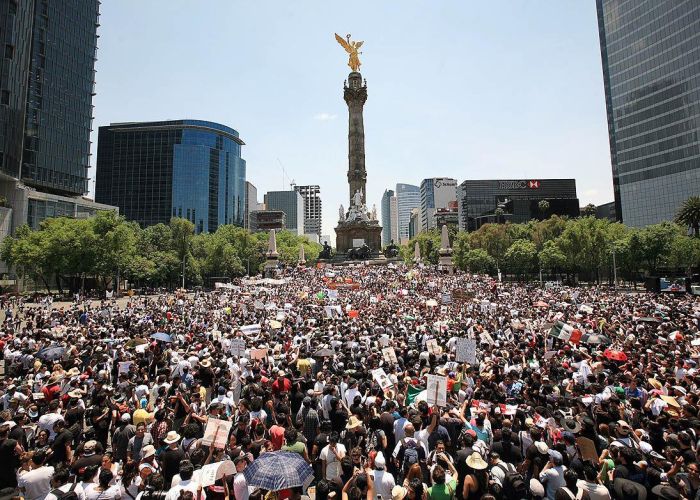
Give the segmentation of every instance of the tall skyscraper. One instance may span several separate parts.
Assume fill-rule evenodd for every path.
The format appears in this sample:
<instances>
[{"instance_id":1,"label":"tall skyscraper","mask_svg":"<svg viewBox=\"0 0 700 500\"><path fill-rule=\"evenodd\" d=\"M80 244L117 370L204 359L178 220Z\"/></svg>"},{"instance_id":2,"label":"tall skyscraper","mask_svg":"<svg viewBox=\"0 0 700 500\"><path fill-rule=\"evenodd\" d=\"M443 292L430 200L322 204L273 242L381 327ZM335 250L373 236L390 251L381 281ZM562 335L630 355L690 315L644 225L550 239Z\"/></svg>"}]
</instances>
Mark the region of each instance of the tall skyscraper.
<instances>
[{"instance_id":1,"label":"tall skyscraper","mask_svg":"<svg viewBox=\"0 0 700 500\"><path fill-rule=\"evenodd\" d=\"M305 185L303 186L295 186L295 190L302 196L304 203L304 219L303 230L304 234L315 235L320 237L322 228L322 203L320 195L320 187L317 185Z\"/></svg>"},{"instance_id":2,"label":"tall skyscraper","mask_svg":"<svg viewBox=\"0 0 700 500\"><path fill-rule=\"evenodd\" d=\"M262 204L258 203L257 198L257 188L251 182L247 181L245 182L246 190L244 221L244 226L247 230L251 228L250 221L251 217L251 213L257 211L262 210Z\"/></svg>"},{"instance_id":3,"label":"tall skyscraper","mask_svg":"<svg viewBox=\"0 0 700 500\"><path fill-rule=\"evenodd\" d=\"M418 186L401 183L396 183L396 192L398 216L398 230L399 242L403 244L409 240L409 227L411 212L412 209L420 207L421 197L420 189Z\"/></svg>"},{"instance_id":4,"label":"tall skyscraper","mask_svg":"<svg viewBox=\"0 0 700 500\"><path fill-rule=\"evenodd\" d=\"M446 178L431 178L422 180L420 188L420 217L421 231L426 231L437 227L435 219L435 214L438 209L446 209L450 208L450 204L454 204L457 199L456 193L457 183L456 179Z\"/></svg>"},{"instance_id":5,"label":"tall skyscraper","mask_svg":"<svg viewBox=\"0 0 700 500\"><path fill-rule=\"evenodd\" d=\"M0 194L6 198L12 210L11 232L25 222L35 229L44 218L54 216L86 216L98 209L115 209L82 197L88 190L88 169L90 165L90 135L92 124L92 98L95 92L95 67L100 0L64 0L57 2L46 0L0 0L0 128L0 172L4 174L0 180Z\"/></svg>"},{"instance_id":6,"label":"tall skyscraper","mask_svg":"<svg viewBox=\"0 0 700 500\"><path fill-rule=\"evenodd\" d=\"M391 240L396 244L400 244L400 239L398 233L398 205L396 196L392 196L390 199L390 210L391 232Z\"/></svg>"},{"instance_id":7,"label":"tall skyscraper","mask_svg":"<svg viewBox=\"0 0 700 500\"><path fill-rule=\"evenodd\" d=\"M682 202L690 196L700 194L700 59L697 54L700 43L700 3L696 0L660 0L640 2L616 0L597 0L597 10L611 154L616 213L626 225L641 226L672 219Z\"/></svg>"},{"instance_id":8,"label":"tall skyscraper","mask_svg":"<svg viewBox=\"0 0 700 500\"><path fill-rule=\"evenodd\" d=\"M264 199L266 210L271 211L281 211L285 213L285 221L286 229L299 235L304 234L304 199L298 191L294 190L288 191L271 191L265 194Z\"/></svg>"},{"instance_id":9,"label":"tall skyscraper","mask_svg":"<svg viewBox=\"0 0 700 500\"><path fill-rule=\"evenodd\" d=\"M391 199L395 198L393 190L386 189L383 194L381 201L381 211L382 233L382 245L387 245L390 243L392 231L391 216Z\"/></svg>"},{"instance_id":10,"label":"tall skyscraper","mask_svg":"<svg viewBox=\"0 0 700 500\"><path fill-rule=\"evenodd\" d=\"M97 164L96 200L118 206L125 217L144 226L168 222L173 217L185 218L194 223L196 232L214 232L220 224L244 225L246 164L241 157L241 148L244 144L236 130L213 122L194 120L110 124L99 128Z\"/></svg>"}]
</instances>

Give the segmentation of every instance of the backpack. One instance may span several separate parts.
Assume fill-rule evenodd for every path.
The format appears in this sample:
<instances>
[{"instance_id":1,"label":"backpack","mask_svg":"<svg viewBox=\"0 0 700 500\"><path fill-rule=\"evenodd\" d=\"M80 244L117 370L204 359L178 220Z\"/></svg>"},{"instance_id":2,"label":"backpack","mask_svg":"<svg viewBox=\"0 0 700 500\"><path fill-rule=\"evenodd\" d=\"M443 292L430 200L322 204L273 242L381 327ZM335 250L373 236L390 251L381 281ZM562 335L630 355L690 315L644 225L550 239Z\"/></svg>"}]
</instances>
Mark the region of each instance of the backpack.
<instances>
[{"instance_id":1,"label":"backpack","mask_svg":"<svg viewBox=\"0 0 700 500\"><path fill-rule=\"evenodd\" d=\"M67 492L63 492L63 491L59 489L55 489L50 492L55 496L56 496L57 500L78 500L79 497L75 491L76 483L73 483L70 488Z\"/></svg>"},{"instance_id":2,"label":"backpack","mask_svg":"<svg viewBox=\"0 0 700 500\"><path fill-rule=\"evenodd\" d=\"M527 498L528 487L522 474L521 474L510 464L499 464L495 466L504 471L504 477L502 486L503 496L506 498L515 500L520 499Z\"/></svg>"},{"instance_id":3,"label":"backpack","mask_svg":"<svg viewBox=\"0 0 700 500\"><path fill-rule=\"evenodd\" d=\"M402 440L402 445L399 454L401 454L401 450L403 450L403 457L401 463L401 467L404 474L406 474L411 466L415 464L420 462L420 452L423 451L420 447L419 443L412 439L413 440L408 441Z\"/></svg>"}]
</instances>

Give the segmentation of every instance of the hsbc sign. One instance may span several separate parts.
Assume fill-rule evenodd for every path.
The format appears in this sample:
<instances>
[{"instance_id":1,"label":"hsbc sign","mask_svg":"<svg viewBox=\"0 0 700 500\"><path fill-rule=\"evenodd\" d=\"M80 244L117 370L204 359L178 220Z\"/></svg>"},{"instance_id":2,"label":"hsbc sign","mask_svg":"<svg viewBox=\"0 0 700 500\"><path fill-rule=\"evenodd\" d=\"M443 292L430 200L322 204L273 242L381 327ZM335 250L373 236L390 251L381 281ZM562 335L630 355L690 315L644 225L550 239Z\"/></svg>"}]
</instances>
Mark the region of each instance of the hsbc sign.
<instances>
[{"instance_id":1,"label":"hsbc sign","mask_svg":"<svg viewBox=\"0 0 700 500\"><path fill-rule=\"evenodd\" d=\"M540 185L540 180L516 180L514 181L499 181L499 189L505 190L520 189L539 189Z\"/></svg>"}]
</instances>

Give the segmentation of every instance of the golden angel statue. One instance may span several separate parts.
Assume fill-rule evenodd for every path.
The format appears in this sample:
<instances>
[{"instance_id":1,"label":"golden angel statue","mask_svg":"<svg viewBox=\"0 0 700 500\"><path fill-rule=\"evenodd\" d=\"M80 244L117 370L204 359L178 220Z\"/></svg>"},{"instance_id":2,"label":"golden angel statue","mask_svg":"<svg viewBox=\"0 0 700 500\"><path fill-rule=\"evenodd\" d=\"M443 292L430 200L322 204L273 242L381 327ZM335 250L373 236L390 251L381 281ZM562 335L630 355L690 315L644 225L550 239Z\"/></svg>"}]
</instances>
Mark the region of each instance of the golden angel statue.
<instances>
[{"instance_id":1,"label":"golden angel statue","mask_svg":"<svg viewBox=\"0 0 700 500\"><path fill-rule=\"evenodd\" d=\"M363 45L363 41L350 41L351 34L346 35L346 41L336 33L335 37L338 42L346 51L349 55L349 60L348 65L354 73L358 71L361 65L358 55L362 53L357 50Z\"/></svg>"}]
</instances>

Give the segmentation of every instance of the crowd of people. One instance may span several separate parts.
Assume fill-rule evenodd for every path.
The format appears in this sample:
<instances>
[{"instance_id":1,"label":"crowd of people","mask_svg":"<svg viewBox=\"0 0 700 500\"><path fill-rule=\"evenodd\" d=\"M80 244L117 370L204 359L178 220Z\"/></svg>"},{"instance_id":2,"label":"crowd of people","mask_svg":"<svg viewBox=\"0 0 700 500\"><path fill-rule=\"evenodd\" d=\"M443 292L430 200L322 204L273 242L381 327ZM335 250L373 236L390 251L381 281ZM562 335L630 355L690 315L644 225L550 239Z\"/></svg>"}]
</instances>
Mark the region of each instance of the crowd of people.
<instances>
[{"instance_id":1,"label":"crowd of people","mask_svg":"<svg viewBox=\"0 0 700 500\"><path fill-rule=\"evenodd\" d=\"M461 274L449 276L429 267L357 265L338 268L320 266L285 270L279 280L239 280L215 291L63 303L25 304L20 298L6 299L0 344L5 371L0 383L0 497L34 500L265 499L409 500L574 499L700 499L699 418L700 301L689 295L629 293L602 288L496 282L492 277ZM295 453L313 469L312 481L279 490L259 486L250 472L268 453ZM444 377L446 393L440 404L425 391L428 375ZM459 358L457 346L463 338L475 339L477 347L471 365ZM206 466L231 461L232 469L211 481L202 480ZM224 441L204 436L211 423L230 422Z\"/></svg>"}]
</instances>

